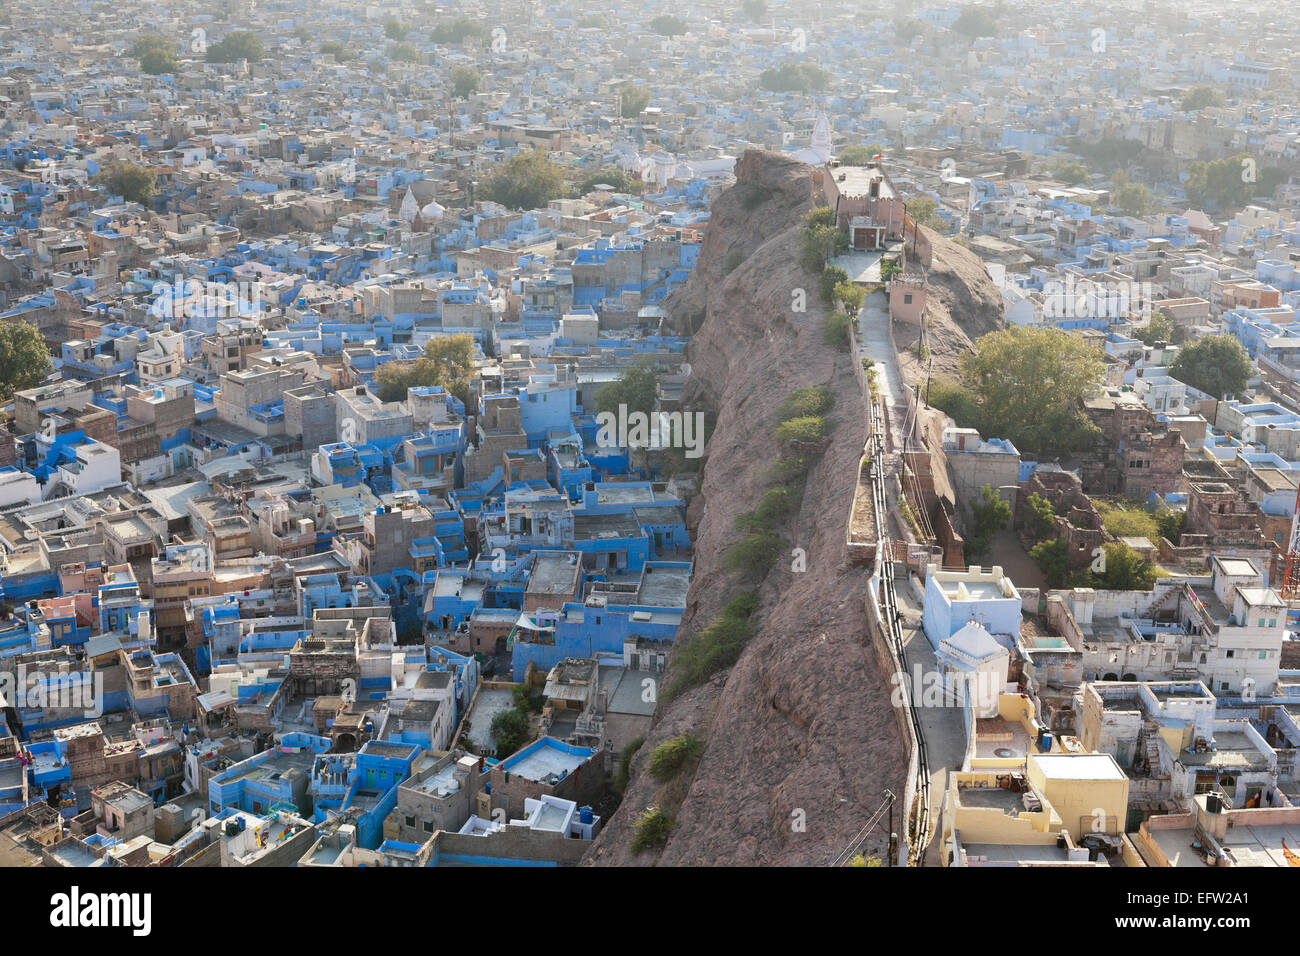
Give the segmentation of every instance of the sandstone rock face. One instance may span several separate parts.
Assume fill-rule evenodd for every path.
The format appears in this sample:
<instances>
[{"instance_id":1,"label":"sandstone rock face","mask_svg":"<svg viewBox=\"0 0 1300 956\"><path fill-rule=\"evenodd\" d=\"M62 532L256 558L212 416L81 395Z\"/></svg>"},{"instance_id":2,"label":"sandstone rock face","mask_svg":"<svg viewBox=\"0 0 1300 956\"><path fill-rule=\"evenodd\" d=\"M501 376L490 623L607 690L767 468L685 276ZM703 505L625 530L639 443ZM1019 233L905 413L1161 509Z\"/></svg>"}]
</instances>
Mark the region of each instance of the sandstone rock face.
<instances>
[{"instance_id":1,"label":"sandstone rock face","mask_svg":"<svg viewBox=\"0 0 1300 956\"><path fill-rule=\"evenodd\" d=\"M982 261L968 249L922 226L930 240L934 255L927 277L928 282L925 321L929 354L924 362L919 360L915 350L916 328L895 325L895 342L900 354L900 365L905 379L911 384L923 383L932 357L934 376L958 380L957 362L961 354L971 349L975 340L981 336L1004 326L1001 292L991 279Z\"/></svg>"},{"instance_id":2,"label":"sandstone rock face","mask_svg":"<svg viewBox=\"0 0 1300 956\"><path fill-rule=\"evenodd\" d=\"M695 571L678 645L696 631L744 584L722 564L723 552L743 535L734 528L737 515L754 507L770 485L763 474L781 453L774 436L778 406L797 388L827 384L835 395L833 440L807 478L800 510L784 537L806 552L806 571L796 573L787 554L757 587L761 600L759 628L736 664L710 681L660 705L651 731L634 761L625 799L583 861L589 865L829 864L880 805L884 787L902 795L906 764L904 745L891 709L889 675L881 673L867 632L865 573L844 566L843 543L866 431L866 409L847 354L825 345L816 280L797 264L799 221L813 206L813 169L776 154L750 150L738 164L738 182L716 202L696 273L668 307L679 322L701 321L690 350L692 370L683 405L716 414L716 428L707 447L701 490L688 511L696 546ZM646 773L650 751L668 738L689 732L705 740L695 771L664 785ZM636 816L650 804L673 812L677 821L665 848L633 855L630 850ZM807 311L792 312L793 292L806 289ZM671 659L664 686L675 678ZM887 839L884 823L875 832Z\"/></svg>"}]
</instances>

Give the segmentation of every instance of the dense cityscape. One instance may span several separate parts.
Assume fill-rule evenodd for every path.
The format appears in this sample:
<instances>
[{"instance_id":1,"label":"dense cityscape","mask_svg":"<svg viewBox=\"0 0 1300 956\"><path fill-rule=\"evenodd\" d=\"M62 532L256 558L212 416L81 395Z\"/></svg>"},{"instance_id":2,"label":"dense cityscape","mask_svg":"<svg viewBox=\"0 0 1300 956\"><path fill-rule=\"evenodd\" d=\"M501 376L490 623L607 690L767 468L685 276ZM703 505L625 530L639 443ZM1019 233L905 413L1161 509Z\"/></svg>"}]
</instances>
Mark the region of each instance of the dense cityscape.
<instances>
[{"instance_id":1,"label":"dense cityscape","mask_svg":"<svg viewBox=\"0 0 1300 956\"><path fill-rule=\"evenodd\" d=\"M1300 867L1300 61L1294 18L1266 4L1009 2L915 6L899 2L515 3L19 1L0 13L0 867L56 869L719 866L1138 869ZM75 888L53 906L52 926L89 926ZM1201 907L1206 919L1234 920L1229 893Z\"/></svg>"}]
</instances>

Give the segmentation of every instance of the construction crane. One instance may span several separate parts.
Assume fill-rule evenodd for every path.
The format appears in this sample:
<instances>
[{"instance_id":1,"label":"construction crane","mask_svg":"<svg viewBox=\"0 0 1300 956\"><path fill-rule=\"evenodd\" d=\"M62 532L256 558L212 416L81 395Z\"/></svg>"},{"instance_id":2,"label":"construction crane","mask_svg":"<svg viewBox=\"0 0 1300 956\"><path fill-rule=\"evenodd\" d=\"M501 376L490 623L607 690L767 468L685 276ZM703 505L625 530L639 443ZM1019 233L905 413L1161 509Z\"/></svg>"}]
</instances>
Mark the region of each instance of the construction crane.
<instances>
[{"instance_id":1,"label":"construction crane","mask_svg":"<svg viewBox=\"0 0 1300 956\"><path fill-rule=\"evenodd\" d=\"M1285 601L1300 598L1300 486L1298 486L1296 502L1282 577L1278 590Z\"/></svg>"}]
</instances>

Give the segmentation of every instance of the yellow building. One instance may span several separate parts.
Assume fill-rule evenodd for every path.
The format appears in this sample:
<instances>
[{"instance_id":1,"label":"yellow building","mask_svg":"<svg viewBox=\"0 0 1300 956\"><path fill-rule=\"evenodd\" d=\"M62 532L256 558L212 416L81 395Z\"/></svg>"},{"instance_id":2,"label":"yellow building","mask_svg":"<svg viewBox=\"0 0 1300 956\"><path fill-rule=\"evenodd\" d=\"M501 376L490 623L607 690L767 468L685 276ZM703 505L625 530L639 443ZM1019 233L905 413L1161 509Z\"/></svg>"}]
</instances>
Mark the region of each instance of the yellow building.
<instances>
[{"instance_id":1,"label":"yellow building","mask_svg":"<svg viewBox=\"0 0 1300 956\"><path fill-rule=\"evenodd\" d=\"M1130 780L1109 753L1078 754L1064 753L1030 754L1026 767L1026 777L1031 787L1042 794L1059 813L1063 826L1076 842L1089 833L1102 833L1117 837L1123 835Z\"/></svg>"}]
</instances>

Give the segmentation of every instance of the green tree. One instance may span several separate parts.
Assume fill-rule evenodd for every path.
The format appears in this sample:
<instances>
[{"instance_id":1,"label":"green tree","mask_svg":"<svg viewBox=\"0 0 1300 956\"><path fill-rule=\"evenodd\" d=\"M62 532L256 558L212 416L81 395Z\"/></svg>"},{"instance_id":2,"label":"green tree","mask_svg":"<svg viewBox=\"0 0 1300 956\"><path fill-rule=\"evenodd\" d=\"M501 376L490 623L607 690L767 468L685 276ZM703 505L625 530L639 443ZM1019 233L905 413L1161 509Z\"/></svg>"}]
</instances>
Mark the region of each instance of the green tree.
<instances>
[{"instance_id":1,"label":"green tree","mask_svg":"<svg viewBox=\"0 0 1300 956\"><path fill-rule=\"evenodd\" d=\"M972 504L972 533L965 541L965 550L967 557L980 561L989 555L995 536L1011 521L1012 513L1010 505L1004 501L990 485L985 485L981 490L980 500Z\"/></svg>"},{"instance_id":2,"label":"green tree","mask_svg":"<svg viewBox=\"0 0 1300 956\"><path fill-rule=\"evenodd\" d=\"M761 22L767 11L767 5L766 0L742 0L742 9L747 19L753 22Z\"/></svg>"},{"instance_id":3,"label":"green tree","mask_svg":"<svg viewBox=\"0 0 1300 956\"><path fill-rule=\"evenodd\" d=\"M808 271L820 274L825 269L830 258L847 250L849 239L847 232L834 227L834 213L827 207L819 207L806 216L801 241L800 264Z\"/></svg>"},{"instance_id":4,"label":"green tree","mask_svg":"<svg viewBox=\"0 0 1300 956\"><path fill-rule=\"evenodd\" d=\"M390 17L384 21L383 26L384 35L390 40L399 41L405 40L411 31L409 27L398 19Z\"/></svg>"},{"instance_id":5,"label":"green tree","mask_svg":"<svg viewBox=\"0 0 1300 956\"><path fill-rule=\"evenodd\" d=\"M128 50L128 56L135 59L143 59L144 55L152 50L173 51L173 43L156 33L146 33L138 35Z\"/></svg>"},{"instance_id":6,"label":"green tree","mask_svg":"<svg viewBox=\"0 0 1300 956\"><path fill-rule=\"evenodd\" d=\"M209 46L206 56L207 61L213 63L234 63L244 59L252 63L262 60L265 56L265 48L263 42L255 33L248 31L234 31L223 38L220 42Z\"/></svg>"},{"instance_id":7,"label":"green tree","mask_svg":"<svg viewBox=\"0 0 1300 956\"><path fill-rule=\"evenodd\" d=\"M1067 185L1075 185L1085 182L1088 177L1088 169L1080 162L1067 160L1060 162L1052 168L1052 175L1061 182Z\"/></svg>"},{"instance_id":8,"label":"green tree","mask_svg":"<svg viewBox=\"0 0 1300 956\"><path fill-rule=\"evenodd\" d=\"M581 18L578 22L577 26L581 29L586 29L590 28L599 29L608 29L608 22L604 16L599 14L590 14Z\"/></svg>"},{"instance_id":9,"label":"green tree","mask_svg":"<svg viewBox=\"0 0 1300 956\"><path fill-rule=\"evenodd\" d=\"M937 215L937 205L936 200L928 196L922 196L909 200L906 204L906 209L911 218L920 225L935 229L940 229L940 222Z\"/></svg>"},{"instance_id":10,"label":"green tree","mask_svg":"<svg viewBox=\"0 0 1300 956\"><path fill-rule=\"evenodd\" d=\"M1127 215L1141 217L1151 214L1158 206L1156 198L1146 186L1137 183L1125 182L1117 188L1112 183L1111 204Z\"/></svg>"},{"instance_id":11,"label":"green tree","mask_svg":"<svg viewBox=\"0 0 1300 956\"><path fill-rule=\"evenodd\" d=\"M1217 399L1235 397L1244 391L1254 370L1249 356L1234 336L1210 335L1180 348L1169 372L1173 377Z\"/></svg>"},{"instance_id":12,"label":"green tree","mask_svg":"<svg viewBox=\"0 0 1300 956\"><path fill-rule=\"evenodd\" d=\"M172 50L152 49L145 52L140 58L141 72L152 75L171 74L180 69L180 62Z\"/></svg>"},{"instance_id":13,"label":"green tree","mask_svg":"<svg viewBox=\"0 0 1300 956\"><path fill-rule=\"evenodd\" d=\"M635 118L644 110L651 100L651 93L649 89L629 82L621 86L621 115L625 118Z\"/></svg>"},{"instance_id":14,"label":"green tree","mask_svg":"<svg viewBox=\"0 0 1300 956\"><path fill-rule=\"evenodd\" d=\"M320 53L334 56L337 61L342 62L352 60L356 58L356 54L342 43L337 41L328 41L321 44L319 48Z\"/></svg>"},{"instance_id":15,"label":"green tree","mask_svg":"<svg viewBox=\"0 0 1300 956\"><path fill-rule=\"evenodd\" d=\"M808 445L817 444L825 439L829 427L827 421L822 416L801 416L781 422L778 426L776 432L776 439L784 444L801 445Z\"/></svg>"},{"instance_id":16,"label":"green tree","mask_svg":"<svg viewBox=\"0 0 1300 956\"><path fill-rule=\"evenodd\" d=\"M419 359L409 362L388 362L382 365L376 373L380 400L387 402L406 400L408 388L440 386L462 402L468 402L470 382L474 371L473 360L474 356L473 337L468 334L434 337L425 346L424 353Z\"/></svg>"},{"instance_id":17,"label":"green tree","mask_svg":"<svg viewBox=\"0 0 1300 956\"><path fill-rule=\"evenodd\" d=\"M634 824L634 833L631 849L634 854L638 854L647 849L658 848L665 846L672 831L676 825L673 817L656 806L650 806L639 816Z\"/></svg>"},{"instance_id":18,"label":"green tree","mask_svg":"<svg viewBox=\"0 0 1300 956\"><path fill-rule=\"evenodd\" d=\"M837 287L842 283L848 282L848 276L844 269L834 266L826 266L819 276L819 290L822 300L829 304L834 301Z\"/></svg>"},{"instance_id":19,"label":"green tree","mask_svg":"<svg viewBox=\"0 0 1300 956\"><path fill-rule=\"evenodd\" d=\"M688 32L687 24L681 18L665 14L657 16L649 21L649 28L656 34L669 37L683 35Z\"/></svg>"},{"instance_id":20,"label":"green tree","mask_svg":"<svg viewBox=\"0 0 1300 956\"><path fill-rule=\"evenodd\" d=\"M467 65L461 65L453 68L450 75L451 82L454 96L458 99L467 99L472 94L478 91L481 85L481 76L475 68Z\"/></svg>"},{"instance_id":21,"label":"green tree","mask_svg":"<svg viewBox=\"0 0 1300 956\"><path fill-rule=\"evenodd\" d=\"M515 154L488 177L481 191L483 197L499 203L511 209L531 210L544 207L553 199L563 197L567 191L563 175L542 150L526 150Z\"/></svg>"},{"instance_id":22,"label":"green tree","mask_svg":"<svg viewBox=\"0 0 1300 956\"><path fill-rule=\"evenodd\" d=\"M835 288L835 297L842 305L850 317L856 317L861 309L865 296L865 290L862 286L845 281L837 284Z\"/></svg>"},{"instance_id":23,"label":"green tree","mask_svg":"<svg viewBox=\"0 0 1300 956\"><path fill-rule=\"evenodd\" d=\"M952 26L953 31L972 39L980 37L992 37L997 35L997 16L994 11L986 7L978 6L966 6Z\"/></svg>"},{"instance_id":24,"label":"green tree","mask_svg":"<svg viewBox=\"0 0 1300 956\"><path fill-rule=\"evenodd\" d=\"M1137 333L1140 340L1147 346L1151 346L1158 342L1168 343L1172 341L1174 330L1173 324L1167 313L1162 310L1158 310L1152 316L1146 327L1139 329Z\"/></svg>"},{"instance_id":25,"label":"green tree","mask_svg":"<svg viewBox=\"0 0 1300 956\"><path fill-rule=\"evenodd\" d=\"M1181 510L1163 509L1157 513L1156 518L1160 536L1170 541L1174 546L1178 546L1186 524L1186 512Z\"/></svg>"},{"instance_id":26,"label":"green tree","mask_svg":"<svg viewBox=\"0 0 1300 956\"><path fill-rule=\"evenodd\" d=\"M883 147L874 143L866 145L852 145L843 149L836 158L841 166L866 166L874 162L877 155L883 153Z\"/></svg>"},{"instance_id":27,"label":"green tree","mask_svg":"<svg viewBox=\"0 0 1300 956\"><path fill-rule=\"evenodd\" d=\"M605 167L594 172L585 177L577 186L578 195L585 195L590 192L598 185L613 186L616 192L640 193L642 186L641 182L619 167Z\"/></svg>"},{"instance_id":28,"label":"green tree","mask_svg":"<svg viewBox=\"0 0 1300 956\"><path fill-rule=\"evenodd\" d=\"M96 175L95 182L106 185L111 193L122 196L128 202L145 203L154 194L156 175L146 167L126 161L115 161Z\"/></svg>"},{"instance_id":29,"label":"green tree","mask_svg":"<svg viewBox=\"0 0 1300 956\"><path fill-rule=\"evenodd\" d=\"M1023 524L1024 529L1032 540L1036 542L1043 542L1055 533L1055 512L1050 502L1039 494L1035 493L1030 495L1026 501L1025 514Z\"/></svg>"},{"instance_id":30,"label":"green tree","mask_svg":"<svg viewBox=\"0 0 1300 956\"><path fill-rule=\"evenodd\" d=\"M774 92L794 92L805 93L824 90L828 83L830 76L828 72L810 63L800 62L785 65L781 67L765 70L760 73L759 82L761 88Z\"/></svg>"},{"instance_id":31,"label":"green tree","mask_svg":"<svg viewBox=\"0 0 1300 956\"><path fill-rule=\"evenodd\" d=\"M674 777L689 763L697 758L703 750L703 742L695 735L681 735L667 740L655 747L650 753L648 769L651 776L662 782Z\"/></svg>"},{"instance_id":32,"label":"green tree","mask_svg":"<svg viewBox=\"0 0 1300 956\"><path fill-rule=\"evenodd\" d=\"M431 37L435 43L448 44L462 44L467 40L477 40L484 43L489 37L489 30L485 24L469 18L461 17L451 22L438 25L431 33Z\"/></svg>"},{"instance_id":33,"label":"green tree","mask_svg":"<svg viewBox=\"0 0 1300 956\"><path fill-rule=\"evenodd\" d=\"M1156 575L1153 565L1122 542L1116 541L1103 545L1104 560L1104 571L1098 574L1089 570L1088 579L1094 586L1109 590L1150 590L1153 586Z\"/></svg>"},{"instance_id":34,"label":"green tree","mask_svg":"<svg viewBox=\"0 0 1300 956\"><path fill-rule=\"evenodd\" d=\"M625 370L615 381L604 384L597 390L595 402L597 414L604 413L619 414L619 406L626 406L628 413L637 412L650 415L655 411L658 399L658 377L655 362L646 357Z\"/></svg>"},{"instance_id":35,"label":"green tree","mask_svg":"<svg viewBox=\"0 0 1300 956\"><path fill-rule=\"evenodd\" d=\"M390 45L387 52L388 57L392 60L397 62L416 63L420 62L420 56L419 52L412 44L405 42L398 42Z\"/></svg>"},{"instance_id":36,"label":"green tree","mask_svg":"<svg viewBox=\"0 0 1300 956\"><path fill-rule=\"evenodd\" d=\"M723 564L728 570L741 572L747 579L754 580L763 578L770 570L777 560L785 551L785 543L781 537L771 532L759 531L748 534L729 549L724 556Z\"/></svg>"},{"instance_id":37,"label":"green tree","mask_svg":"<svg viewBox=\"0 0 1300 956\"><path fill-rule=\"evenodd\" d=\"M1069 559L1068 544L1064 538L1054 538L1038 542L1029 551L1029 556L1038 566L1043 573L1051 587L1064 587L1069 577Z\"/></svg>"},{"instance_id":38,"label":"green tree","mask_svg":"<svg viewBox=\"0 0 1300 956\"><path fill-rule=\"evenodd\" d=\"M0 401L8 402L16 391L32 388L42 383L52 368L50 354L40 330L34 324L21 320L7 320L0 323Z\"/></svg>"},{"instance_id":39,"label":"green tree","mask_svg":"<svg viewBox=\"0 0 1300 956\"><path fill-rule=\"evenodd\" d=\"M528 718L518 709L502 710L494 716L490 725L490 733L496 744L496 756L502 759L511 755L531 739L532 729Z\"/></svg>"},{"instance_id":40,"label":"green tree","mask_svg":"<svg viewBox=\"0 0 1300 956\"><path fill-rule=\"evenodd\" d=\"M924 32L924 27L921 21L915 18L900 17L894 20L893 25L896 38L905 46L910 46L913 40Z\"/></svg>"},{"instance_id":41,"label":"green tree","mask_svg":"<svg viewBox=\"0 0 1300 956\"><path fill-rule=\"evenodd\" d=\"M293 36L302 43L306 43L312 39L314 35L311 29L304 24L296 26L293 32Z\"/></svg>"},{"instance_id":42,"label":"green tree","mask_svg":"<svg viewBox=\"0 0 1300 956\"><path fill-rule=\"evenodd\" d=\"M1261 182L1256 160L1247 153L1208 162L1197 162L1190 165L1184 187L1187 198L1193 205L1219 208L1245 205L1257 192L1269 191L1267 187Z\"/></svg>"},{"instance_id":43,"label":"green tree","mask_svg":"<svg viewBox=\"0 0 1300 956\"><path fill-rule=\"evenodd\" d=\"M1011 440L1021 452L1070 451L1095 439L1096 430L1081 414L1079 399L1102 380L1103 362L1100 351L1087 345L1080 336L1052 327L1013 327L986 334L976 341L974 350L963 354L958 362L964 383L976 402L981 430Z\"/></svg>"},{"instance_id":44,"label":"green tree","mask_svg":"<svg viewBox=\"0 0 1300 956\"><path fill-rule=\"evenodd\" d=\"M1226 105L1226 101L1222 94L1213 86L1203 85L1194 88L1185 94L1180 102L1180 110L1185 111L1199 111L1207 107L1222 107Z\"/></svg>"}]
</instances>

